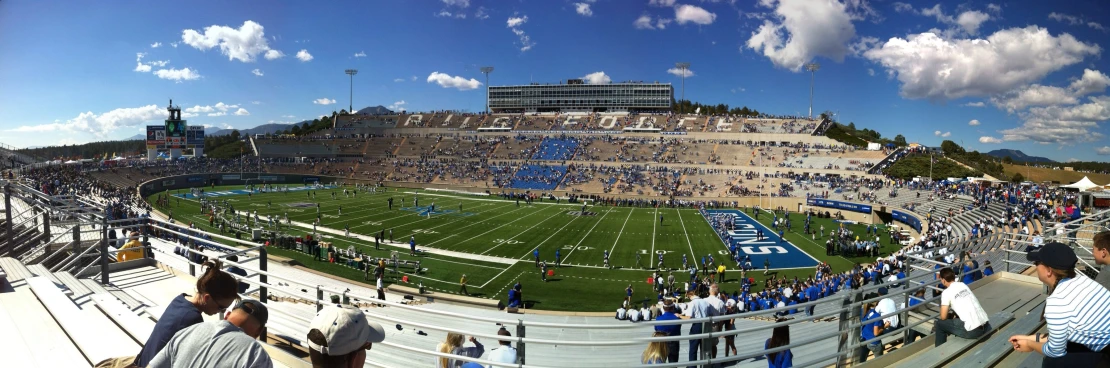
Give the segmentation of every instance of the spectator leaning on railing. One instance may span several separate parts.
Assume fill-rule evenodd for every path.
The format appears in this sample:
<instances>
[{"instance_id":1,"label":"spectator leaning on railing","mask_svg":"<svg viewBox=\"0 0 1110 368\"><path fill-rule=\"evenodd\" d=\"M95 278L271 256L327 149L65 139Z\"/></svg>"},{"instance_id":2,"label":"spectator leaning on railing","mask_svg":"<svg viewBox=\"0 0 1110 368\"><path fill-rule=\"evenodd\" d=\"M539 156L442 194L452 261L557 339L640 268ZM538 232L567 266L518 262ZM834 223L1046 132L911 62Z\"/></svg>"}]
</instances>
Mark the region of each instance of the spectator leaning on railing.
<instances>
[{"instance_id":1,"label":"spectator leaning on railing","mask_svg":"<svg viewBox=\"0 0 1110 368\"><path fill-rule=\"evenodd\" d=\"M1043 367L1110 367L1110 315L1110 291L1084 275L1075 271L1075 266L1078 260L1072 248L1063 243L1053 242L1036 251L1030 252L1027 257L1035 264L1038 278L1048 287L1049 295L1045 302L1044 316L1048 329L1048 335L1011 335L1010 340L1016 350L1024 352L1038 352L1044 354Z\"/></svg>"}]
</instances>

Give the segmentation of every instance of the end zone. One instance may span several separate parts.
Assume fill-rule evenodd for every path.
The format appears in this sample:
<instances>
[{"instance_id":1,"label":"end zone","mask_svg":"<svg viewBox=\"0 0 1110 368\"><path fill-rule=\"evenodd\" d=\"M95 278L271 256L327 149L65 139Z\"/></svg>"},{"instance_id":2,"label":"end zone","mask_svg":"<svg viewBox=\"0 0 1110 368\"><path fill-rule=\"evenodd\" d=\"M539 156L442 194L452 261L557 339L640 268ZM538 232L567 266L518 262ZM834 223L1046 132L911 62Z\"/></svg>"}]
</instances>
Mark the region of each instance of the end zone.
<instances>
[{"instance_id":1,"label":"end zone","mask_svg":"<svg viewBox=\"0 0 1110 368\"><path fill-rule=\"evenodd\" d=\"M818 265L820 261L784 239L780 238L777 232L760 223L740 210L705 210L709 215L720 214L732 214L736 216L734 229L727 232L728 247L735 244L737 248L737 253L742 257L746 255L751 257L752 265L755 269L762 269L764 259L770 260L770 269L782 269L812 267ZM758 229L763 231L763 239L759 240L757 236Z\"/></svg>"}]
</instances>

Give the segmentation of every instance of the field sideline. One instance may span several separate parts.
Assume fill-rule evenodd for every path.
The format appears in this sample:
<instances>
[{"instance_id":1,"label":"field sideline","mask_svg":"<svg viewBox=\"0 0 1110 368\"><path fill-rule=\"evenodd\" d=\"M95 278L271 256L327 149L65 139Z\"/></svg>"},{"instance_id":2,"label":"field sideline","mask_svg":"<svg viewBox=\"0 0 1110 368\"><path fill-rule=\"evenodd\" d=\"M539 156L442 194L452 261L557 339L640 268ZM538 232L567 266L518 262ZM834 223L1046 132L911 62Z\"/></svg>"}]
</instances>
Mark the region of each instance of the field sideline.
<instances>
[{"instance_id":1,"label":"field sideline","mask_svg":"<svg viewBox=\"0 0 1110 368\"><path fill-rule=\"evenodd\" d=\"M611 310L622 299L624 287L634 283L637 298L649 297L651 288L643 282L651 272L635 266L639 255L644 269L657 262L657 253L663 252L667 273L674 273L677 280L686 281L688 272L680 270L684 253L693 265L710 253L720 262L728 259L727 248L696 209L587 206L587 216L579 216L583 204L540 202L530 205L494 197L460 196L426 193L405 189L390 188L385 193L361 193L354 197L345 197L340 189L313 190L316 198L311 198L306 190L276 193L237 194L243 186L205 188L217 200L226 200L239 211L256 211L263 218L270 215L310 225L316 218L318 204L322 227L331 229L334 235L324 237L341 249L356 247L375 257L387 257L392 250L400 250L401 258L408 260L407 243L410 236L415 238L418 249L431 248L460 252L457 257L426 253L419 257L427 272L421 275L409 275L411 280L418 281L439 292L458 292L458 278L465 273L469 280L468 290L472 295L504 300L506 288L519 281L526 286L524 295L529 307L554 310L583 311ZM168 207L156 207L184 224L191 222L200 228L213 232L195 199L174 197ZM310 256L296 252L274 249L273 254L297 259L309 267L355 280L362 280L362 272L340 265L312 261ZM823 249L797 234L787 232L786 239L815 258L824 259ZM533 250L539 250L541 259L547 262L556 275L543 284L534 263ZM405 248L385 246L374 251L373 235L384 230ZM812 274L812 269L788 269L776 273L803 277ZM518 260L513 265L479 260L481 255ZM846 269L852 261L831 256L834 269ZM311 232L311 225L284 229L293 236ZM603 251L610 251L611 271L603 268ZM555 250L560 252L564 268L555 268ZM349 226L354 239L341 236L345 226ZM737 282L740 273L734 272L727 282ZM756 268L762 268L762 262L753 257ZM728 270L735 271L735 263L727 262ZM188 192L180 189L171 193L179 196ZM393 210L389 209L389 197L394 198ZM762 280L762 271L751 275ZM792 216L797 225L803 220ZM147 199L155 204L156 195ZM760 222L770 221L762 215Z\"/></svg>"}]
</instances>

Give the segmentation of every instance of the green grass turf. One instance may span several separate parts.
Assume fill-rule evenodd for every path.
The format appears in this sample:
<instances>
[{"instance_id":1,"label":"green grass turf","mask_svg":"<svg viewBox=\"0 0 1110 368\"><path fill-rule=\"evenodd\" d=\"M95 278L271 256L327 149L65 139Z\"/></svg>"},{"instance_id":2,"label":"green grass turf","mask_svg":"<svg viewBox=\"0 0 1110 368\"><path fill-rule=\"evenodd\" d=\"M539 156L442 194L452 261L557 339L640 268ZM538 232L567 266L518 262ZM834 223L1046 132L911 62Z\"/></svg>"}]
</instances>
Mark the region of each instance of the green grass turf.
<instances>
[{"instance_id":1,"label":"green grass turf","mask_svg":"<svg viewBox=\"0 0 1110 368\"><path fill-rule=\"evenodd\" d=\"M644 267L656 261L655 252L663 251L667 268L680 268L682 254L690 255L692 261L706 254L718 255L727 248L700 214L692 209L589 206L587 211L597 213L593 216L572 216L568 212L581 210L581 204L538 202L532 205L496 198L418 193L419 204L425 207L434 203L437 209L461 210L471 215L443 214L427 217L401 207L413 207L413 190L390 188L384 193L361 193L352 198L344 198L341 189L316 190L316 198L309 198L305 191L212 197L219 201L227 200L238 210L257 210L260 215L288 216L293 221L312 223L317 215L315 205L320 204L321 226L342 231L345 225L359 239L324 235L341 250L353 245L374 257L387 257L395 249L403 260L413 259L401 248L385 246L374 251L372 234L392 228L395 241L406 243L411 235L415 237L418 249L428 247L465 253L462 257L423 254L418 257L427 273L409 276L412 282L422 282L433 291L457 293L460 275L468 274L470 295L505 300L507 288L519 280L524 287L524 298L529 308L572 311L610 311L624 298L624 287L633 284L636 300L654 296L645 281L652 271L636 268L636 254L641 254ZM296 259L310 268L362 282L363 273L345 266L316 261L309 255L294 251L271 248L273 254ZM199 202L174 198L167 207L155 206L167 214L170 209L179 223L194 223L203 230L219 232L208 226L207 217L199 214ZM855 260L824 256L823 241L816 244L800 234L788 231L786 239L816 258L829 261L836 271L848 269ZM536 248L556 273L546 283L541 281L532 256ZM518 260L511 267L501 263L477 261L466 257L466 253ZM807 277L813 273L812 269L777 270L772 275ZM738 288L739 272L729 267L724 290ZM611 251L610 262L617 270L601 268L604 250ZM814 226L834 227L832 220L814 218ZM804 217L792 214L795 231L800 232ZM294 227L285 232L293 235L304 235L312 230ZM553 267L557 248L561 252L563 268ZM686 271L674 271L677 282L688 280ZM763 281L762 270L748 275ZM243 187L205 188L210 192ZM308 208L290 207L295 203L311 204ZM769 224L771 217L765 214L758 219ZM393 210L389 210L387 200L395 198ZM391 275L387 281L398 281L401 275ZM864 226L854 225L860 234Z\"/></svg>"}]
</instances>

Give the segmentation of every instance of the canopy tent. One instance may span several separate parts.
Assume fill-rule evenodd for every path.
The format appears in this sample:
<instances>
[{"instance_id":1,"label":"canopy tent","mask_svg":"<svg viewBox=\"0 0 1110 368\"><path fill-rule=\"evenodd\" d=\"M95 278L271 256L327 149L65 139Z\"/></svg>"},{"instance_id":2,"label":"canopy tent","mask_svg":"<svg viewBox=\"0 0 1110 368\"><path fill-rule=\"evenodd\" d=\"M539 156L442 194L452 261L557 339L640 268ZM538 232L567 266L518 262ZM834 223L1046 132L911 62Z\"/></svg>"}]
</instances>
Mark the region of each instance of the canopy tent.
<instances>
[{"instance_id":1,"label":"canopy tent","mask_svg":"<svg viewBox=\"0 0 1110 368\"><path fill-rule=\"evenodd\" d=\"M74 160L70 160L63 163L68 164L75 164L79 163L78 161Z\"/></svg>"},{"instance_id":2,"label":"canopy tent","mask_svg":"<svg viewBox=\"0 0 1110 368\"><path fill-rule=\"evenodd\" d=\"M1091 181L1086 175L1084 178L1077 182L1072 184L1060 186L1064 188L1076 189L1080 191L1085 191L1091 188L1100 186Z\"/></svg>"}]
</instances>

